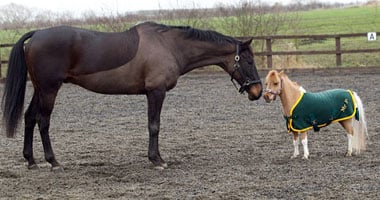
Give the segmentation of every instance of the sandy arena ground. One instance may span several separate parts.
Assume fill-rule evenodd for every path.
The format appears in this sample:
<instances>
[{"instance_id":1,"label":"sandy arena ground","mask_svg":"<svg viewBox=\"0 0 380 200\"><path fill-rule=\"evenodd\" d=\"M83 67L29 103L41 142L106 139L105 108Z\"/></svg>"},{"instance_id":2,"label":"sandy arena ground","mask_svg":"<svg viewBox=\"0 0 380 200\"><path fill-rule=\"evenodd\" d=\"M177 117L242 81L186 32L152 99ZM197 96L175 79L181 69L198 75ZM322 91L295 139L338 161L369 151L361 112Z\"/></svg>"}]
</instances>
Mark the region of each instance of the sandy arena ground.
<instances>
[{"instance_id":1,"label":"sandy arena ground","mask_svg":"<svg viewBox=\"0 0 380 200\"><path fill-rule=\"evenodd\" d=\"M309 132L310 160L304 160L300 158L290 160L293 150L291 135L287 134L281 111L280 100L267 105L263 99L253 102L249 101L246 95L239 95L229 80L228 74L222 72L206 73L201 72L191 73L180 78L178 86L168 93L163 108L161 122L160 145L161 154L170 166L166 170L154 170L147 157L148 140L146 96L115 96L96 94L73 85L64 85L58 95L51 123L51 136L54 150L58 160L64 166L65 172L61 174L56 174L50 171L50 166L45 162L39 134L35 133L34 150L40 169L33 171L27 170L22 154L23 136L23 124L19 130L15 139L6 138L2 126L0 133L0 199L173 199L370 199L380 198L380 120L379 67L368 70L353 69L349 70L288 71L290 78L304 86L308 91L317 91L334 88L345 88L355 90L363 100L366 111L370 139L365 154L353 157L344 157L347 146L345 131L337 124L331 125L317 133ZM32 92L32 86L28 82L26 102L28 105ZM1 96L4 84L0 84Z\"/></svg>"}]
</instances>

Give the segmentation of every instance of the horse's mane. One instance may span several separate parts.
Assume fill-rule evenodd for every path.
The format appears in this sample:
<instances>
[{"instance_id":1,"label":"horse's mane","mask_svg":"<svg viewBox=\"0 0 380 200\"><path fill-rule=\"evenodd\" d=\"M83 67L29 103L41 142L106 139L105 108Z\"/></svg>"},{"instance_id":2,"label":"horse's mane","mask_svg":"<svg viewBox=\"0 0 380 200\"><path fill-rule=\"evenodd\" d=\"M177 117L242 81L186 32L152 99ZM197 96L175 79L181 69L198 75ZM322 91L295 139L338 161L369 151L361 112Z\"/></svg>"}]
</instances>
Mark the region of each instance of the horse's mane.
<instances>
[{"instance_id":1,"label":"horse's mane","mask_svg":"<svg viewBox=\"0 0 380 200\"><path fill-rule=\"evenodd\" d=\"M191 26L173 26L161 24L151 23L153 25L157 26L157 31L160 32L166 32L172 30L179 30L183 33L185 38L188 39L211 42L223 45L230 44L235 44L239 41L232 37L224 35L215 31L209 30L202 30L190 27Z\"/></svg>"},{"instance_id":2,"label":"horse's mane","mask_svg":"<svg viewBox=\"0 0 380 200\"><path fill-rule=\"evenodd\" d=\"M285 72L285 71L282 70L279 72L275 70L271 70L273 71L268 72L273 74L276 73L278 74L280 78L285 78L289 80L289 84L290 83L299 88L299 90L303 91L301 92L306 92L306 91L298 82L290 80L288 76Z\"/></svg>"}]
</instances>

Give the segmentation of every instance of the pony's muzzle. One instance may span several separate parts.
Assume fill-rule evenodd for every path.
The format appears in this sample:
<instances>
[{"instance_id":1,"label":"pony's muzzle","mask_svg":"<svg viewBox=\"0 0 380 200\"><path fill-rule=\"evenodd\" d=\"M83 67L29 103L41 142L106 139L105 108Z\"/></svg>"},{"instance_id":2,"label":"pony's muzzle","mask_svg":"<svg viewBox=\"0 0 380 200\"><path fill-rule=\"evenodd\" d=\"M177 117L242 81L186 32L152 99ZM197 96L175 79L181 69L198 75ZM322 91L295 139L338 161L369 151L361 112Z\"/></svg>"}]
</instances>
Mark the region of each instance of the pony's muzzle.
<instances>
[{"instance_id":1,"label":"pony's muzzle","mask_svg":"<svg viewBox=\"0 0 380 200\"><path fill-rule=\"evenodd\" d=\"M274 95L269 92L265 92L263 96L263 97L267 103L269 103L273 101L275 96L276 95Z\"/></svg>"}]
</instances>

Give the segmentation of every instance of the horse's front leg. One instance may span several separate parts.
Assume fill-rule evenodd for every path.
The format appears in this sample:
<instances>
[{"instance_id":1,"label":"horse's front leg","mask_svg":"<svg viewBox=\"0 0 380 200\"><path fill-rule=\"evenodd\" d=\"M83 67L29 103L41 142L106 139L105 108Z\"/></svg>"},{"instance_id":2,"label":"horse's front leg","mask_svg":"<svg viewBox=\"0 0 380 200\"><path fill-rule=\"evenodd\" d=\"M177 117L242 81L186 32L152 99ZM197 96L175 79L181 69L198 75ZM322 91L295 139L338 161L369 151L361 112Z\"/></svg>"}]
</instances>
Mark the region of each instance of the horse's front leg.
<instances>
[{"instance_id":1,"label":"horse's front leg","mask_svg":"<svg viewBox=\"0 0 380 200\"><path fill-rule=\"evenodd\" d=\"M304 154L303 159L308 159L309 155L308 144L307 136L307 132L302 132L301 135L301 142L303 146L303 148Z\"/></svg>"},{"instance_id":2,"label":"horse's front leg","mask_svg":"<svg viewBox=\"0 0 380 200\"><path fill-rule=\"evenodd\" d=\"M296 158L299 154L299 142L298 133L295 133L294 131L293 136L293 140L294 152L292 156L291 155L291 159L292 159Z\"/></svg>"},{"instance_id":3,"label":"horse's front leg","mask_svg":"<svg viewBox=\"0 0 380 200\"><path fill-rule=\"evenodd\" d=\"M148 118L149 140L148 159L154 164L155 168L159 169L163 169L167 167L167 165L160 155L158 141L159 137L160 123L160 119L161 111L164 99L166 94L166 90L162 89L157 89L147 92L148 106Z\"/></svg>"}]
</instances>

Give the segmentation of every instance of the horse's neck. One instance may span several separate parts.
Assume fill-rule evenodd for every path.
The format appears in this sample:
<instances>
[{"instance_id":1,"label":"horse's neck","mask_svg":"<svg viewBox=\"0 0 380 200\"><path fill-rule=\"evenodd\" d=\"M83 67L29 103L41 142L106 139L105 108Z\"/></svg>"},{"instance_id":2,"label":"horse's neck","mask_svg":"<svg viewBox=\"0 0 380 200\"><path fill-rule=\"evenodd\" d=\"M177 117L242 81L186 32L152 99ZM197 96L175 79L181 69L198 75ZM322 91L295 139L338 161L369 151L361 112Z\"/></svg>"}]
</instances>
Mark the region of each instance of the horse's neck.
<instances>
[{"instance_id":1,"label":"horse's neck","mask_svg":"<svg viewBox=\"0 0 380 200\"><path fill-rule=\"evenodd\" d=\"M188 45L181 53L183 53L181 54L187 57L187 61L184 65L183 73L185 73L194 69L206 66L213 65L218 65L222 67L221 64L225 62L225 60L223 60L224 56L231 53L235 51L235 46L231 46L231 48L227 47L227 45L222 48L216 48L218 47L211 48L210 46L206 45L205 47L201 47L197 46L191 47L191 44L189 44L191 48L190 49ZM186 51L186 49L192 50L190 51ZM209 50L212 49L214 50Z\"/></svg>"},{"instance_id":2,"label":"horse's neck","mask_svg":"<svg viewBox=\"0 0 380 200\"><path fill-rule=\"evenodd\" d=\"M296 102L300 96L302 91L300 86L295 84L286 77L283 77L283 86L280 96L283 108L284 115L289 116L290 116L290 111L292 107Z\"/></svg>"}]
</instances>

